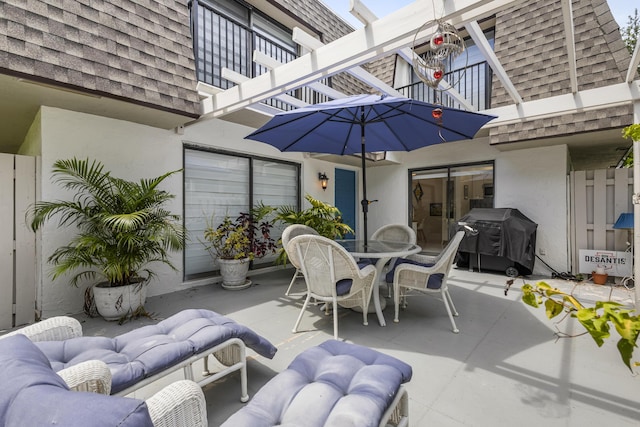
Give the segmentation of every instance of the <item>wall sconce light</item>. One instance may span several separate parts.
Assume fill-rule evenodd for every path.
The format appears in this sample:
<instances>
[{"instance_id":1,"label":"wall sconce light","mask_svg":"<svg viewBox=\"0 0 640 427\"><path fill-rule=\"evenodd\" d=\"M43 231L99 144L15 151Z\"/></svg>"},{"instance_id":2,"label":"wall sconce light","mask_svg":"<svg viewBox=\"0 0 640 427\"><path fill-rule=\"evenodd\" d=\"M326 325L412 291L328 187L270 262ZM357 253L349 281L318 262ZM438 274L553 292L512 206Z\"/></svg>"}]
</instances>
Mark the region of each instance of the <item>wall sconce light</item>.
<instances>
[{"instance_id":1,"label":"wall sconce light","mask_svg":"<svg viewBox=\"0 0 640 427\"><path fill-rule=\"evenodd\" d=\"M321 185L323 190L326 190L329 178L327 177L326 173L319 173L319 175L318 177L321 182Z\"/></svg>"}]
</instances>

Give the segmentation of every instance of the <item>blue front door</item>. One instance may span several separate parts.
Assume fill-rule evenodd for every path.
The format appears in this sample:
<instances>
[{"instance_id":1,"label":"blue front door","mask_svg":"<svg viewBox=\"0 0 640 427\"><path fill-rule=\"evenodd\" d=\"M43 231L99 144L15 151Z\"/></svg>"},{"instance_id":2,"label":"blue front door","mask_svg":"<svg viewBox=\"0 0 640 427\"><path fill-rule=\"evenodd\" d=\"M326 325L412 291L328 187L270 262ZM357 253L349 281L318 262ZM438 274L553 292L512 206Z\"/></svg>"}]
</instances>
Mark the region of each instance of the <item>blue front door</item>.
<instances>
[{"instance_id":1,"label":"blue front door","mask_svg":"<svg viewBox=\"0 0 640 427\"><path fill-rule=\"evenodd\" d=\"M356 205L356 176L355 171L345 170L335 168L335 206L342 212L343 222L350 226L355 232L356 228ZM354 239L355 237L352 233L343 238L350 239Z\"/></svg>"}]
</instances>

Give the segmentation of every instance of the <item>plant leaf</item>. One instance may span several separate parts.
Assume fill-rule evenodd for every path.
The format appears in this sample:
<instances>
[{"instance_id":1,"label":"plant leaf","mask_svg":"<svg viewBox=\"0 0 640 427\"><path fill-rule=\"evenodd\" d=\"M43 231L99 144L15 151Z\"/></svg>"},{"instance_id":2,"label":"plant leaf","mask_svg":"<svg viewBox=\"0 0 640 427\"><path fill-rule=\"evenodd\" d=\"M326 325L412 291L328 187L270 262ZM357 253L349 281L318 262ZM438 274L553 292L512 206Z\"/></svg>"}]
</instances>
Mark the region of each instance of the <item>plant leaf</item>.
<instances>
[{"instance_id":1,"label":"plant leaf","mask_svg":"<svg viewBox=\"0 0 640 427\"><path fill-rule=\"evenodd\" d=\"M546 314L549 319L551 319L563 312L564 308L564 306L560 303L550 298L545 301Z\"/></svg>"}]
</instances>

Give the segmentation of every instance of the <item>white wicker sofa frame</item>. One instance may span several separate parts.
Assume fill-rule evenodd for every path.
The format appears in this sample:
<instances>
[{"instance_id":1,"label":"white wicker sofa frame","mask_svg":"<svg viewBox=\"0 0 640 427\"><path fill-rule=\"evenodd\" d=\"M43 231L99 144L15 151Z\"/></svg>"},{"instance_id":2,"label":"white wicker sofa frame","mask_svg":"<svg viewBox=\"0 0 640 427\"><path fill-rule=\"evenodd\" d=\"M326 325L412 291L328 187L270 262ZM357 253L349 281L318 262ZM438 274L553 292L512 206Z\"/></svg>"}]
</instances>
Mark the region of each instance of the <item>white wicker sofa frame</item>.
<instances>
[{"instance_id":1,"label":"white wicker sofa frame","mask_svg":"<svg viewBox=\"0 0 640 427\"><path fill-rule=\"evenodd\" d=\"M178 370L183 369L184 379L194 381L201 387L206 385L234 372L240 371L241 389L241 401L246 403L249 399L247 380L246 343L238 337L232 337L223 340L218 344L211 347L207 347L187 358L176 362L158 372L143 378L129 386L112 394L119 396L125 396ZM48 344L52 341L64 341L83 336L80 322L73 318L65 316L58 316L41 321L5 335L24 334L34 342ZM101 382L100 378L90 371L97 369L103 369L90 359L57 371L72 389L99 392L103 393L107 385ZM201 360L205 363L201 379L196 380L193 364ZM276 349L267 341L256 335L264 341L258 344L272 346L266 350L272 353L266 357L273 357ZM209 355L214 358L219 369L212 372L209 367ZM171 317L192 311L217 314L206 310L186 310ZM252 330L245 329L253 334ZM111 378L108 385L111 386Z\"/></svg>"},{"instance_id":2,"label":"white wicker sofa frame","mask_svg":"<svg viewBox=\"0 0 640 427\"><path fill-rule=\"evenodd\" d=\"M110 396L111 384L111 371L104 362L94 360L81 363L70 369L55 373L44 355L29 338L17 333L0 337L0 376L3 386L3 393L0 397L0 425L9 427L62 425L69 426L84 426L89 425L111 427L115 425L121 426L188 427L206 427L208 424L204 394L199 385L189 380L181 380L171 383L143 401L135 398Z\"/></svg>"}]
</instances>

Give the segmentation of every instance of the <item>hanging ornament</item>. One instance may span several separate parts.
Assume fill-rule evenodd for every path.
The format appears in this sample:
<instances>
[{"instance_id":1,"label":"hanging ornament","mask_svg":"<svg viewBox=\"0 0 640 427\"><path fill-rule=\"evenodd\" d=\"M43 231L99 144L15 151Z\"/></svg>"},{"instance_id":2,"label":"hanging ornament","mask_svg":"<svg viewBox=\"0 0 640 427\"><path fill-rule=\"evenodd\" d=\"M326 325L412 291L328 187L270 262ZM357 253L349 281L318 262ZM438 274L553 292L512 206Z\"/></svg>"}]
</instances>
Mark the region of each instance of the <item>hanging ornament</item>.
<instances>
[{"instance_id":1,"label":"hanging ornament","mask_svg":"<svg viewBox=\"0 0 640 427\"><path fill-rule=\"evenodd\" d=\"M415 35L412 48L413 54L413 69L418 78L434 91L435 107L432 111L432 116L439 129L438 134L442 141L447 142L442 134L444 109L440 101L440 94L450 88L455 88L465 75L468 62L468 53L465 48L465 43L454 26L440 18L428 21L419 28ZM458 60L456 64L456 72L448 76L449 67L453 65L455 60L464 52L466 56L463 67ZM435 28L434 32L428 37L424 43L417 44L418 35L430 28ZM447 77L448 88L444 89L439 84Z\"/></svg>"},{"instance_id":2,"label":"hanging ornament","mask_svg":"<svg viewBox=\"0 0 640 427\"><path fill-rule=\"evenodd\" d=\"M444 42L444 38L441 33L437 32L432 37L430 41L431 48L435 50L436 49Z\"/></svg>"},{"instance_id":3,"label":"hanging ornament","mask_svg":"<svg viewBox=\"0 0 640 427\"><path fill-rule=\"evenodd\" d=\"M425 23L419 28L414 37L413 48L413 69L419 79L432 89L442 91L447 89L440 88L440 82L446 77L449 70L448 68L458 56L464 53L467 55L466 61L461 73L455 73L455 81L447 79L450 86L453 87L463 78L467 64L468 58L468 54L465 49L464 41L460 36L454 26L440 19L436 19ZM428 38L428 42L421 45L417 45L417 38L419 34L429 27L435 27L434 33Z\"/></svg>"},{"instance_id":4,"label":"hanging ornament","mask_svg":"<svg viewBox=\"0 0 640 427\"><path fill-rule=\"evenodd\" d=\"M433 109L431 114L433 118L439 129L438 130L438 134L442 141L446 143L446 141L442 134L443 118L443 110L442 105L438 102L440 101L436 100L436 108Z\"/></svg>"},{"instance_id":5,"label":"hanging ornament","mask_svg":"<svg viewBox=\"0 0 640 427\"><path fill-rule=\"evenodd\" d=\"M437 24L437 29L430 39L430 48L441 58L447 58L451 60L460 55L464 50L464 42L455 28L450 24L441 20L436 20Z\"/></svg>"},{"instance_id":6,"label":"hanging ornament","mask_svg":"<svg viewBox=\"0 0 640 427\"><path fill-rule=\"evenodd\" d=\"M445 62L432 55L414 58L414 62L413 66L416 73L426 85L432 88L437 88L440 82L444 78L446 71Z\"/></svg>"}]
</instances>

